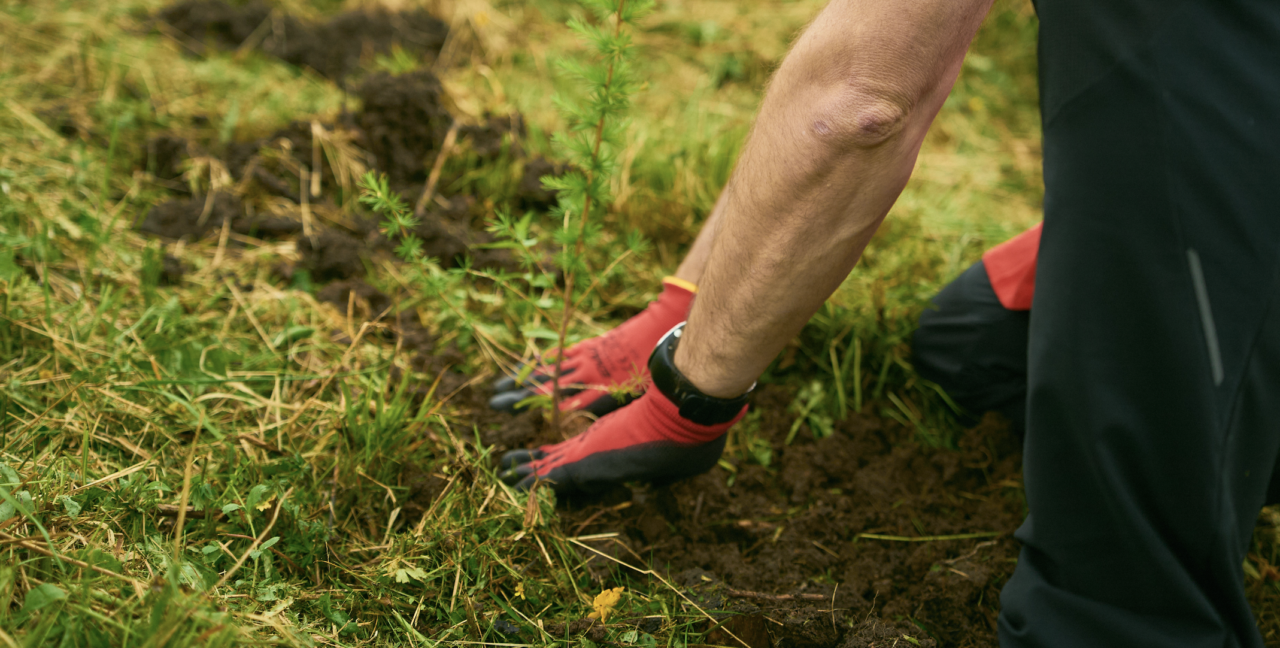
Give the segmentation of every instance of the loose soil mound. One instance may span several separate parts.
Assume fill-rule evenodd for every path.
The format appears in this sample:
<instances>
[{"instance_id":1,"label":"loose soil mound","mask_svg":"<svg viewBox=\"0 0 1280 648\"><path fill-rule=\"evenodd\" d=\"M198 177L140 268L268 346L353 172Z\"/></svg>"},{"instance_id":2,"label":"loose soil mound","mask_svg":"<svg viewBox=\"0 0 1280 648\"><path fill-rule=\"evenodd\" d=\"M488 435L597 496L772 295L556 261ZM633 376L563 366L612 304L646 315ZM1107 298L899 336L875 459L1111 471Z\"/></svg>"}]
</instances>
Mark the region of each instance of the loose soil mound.
<instances>
[{"instance_id":1,"label":"loose soil mound","mask_svg":"<svg viewBox=\"0 0 1280 648\"><path fill-rule=\"evenodd\" d=\"M406 51L434 58L444 44L448 31L447 25L424 10L401 13L382 11L354 11L341 14L324 23L308 22L283 13L258 0L243 6L233 6L222 0L188 0L163 9L156 17L163 31L181 37L193 51L202 52L209 46L224 49L255 48L297 66L311 68L323 76L340 81L359 68L361 61L377 54L385 54L397 46Z\"/></svg>"},{"instance_id":2,"label":"loose soil mound","mask_svg":"<svg viewBox=\"0 0 1280 648\"><path fill-rule=\"evenodd\" d=\"M957 450L929 449L917 443L915 431L866 417L851 417L829 438L814 441L803 428L791 445L784 444L794 420L787 412L791 394L780 388L764 389L753 405L761 414L758 434L774 451L770 467L732 461L734 473L721 467L688 482L645 490L619 489L584 500L566 502L561 520L571 536L616 533L615 538L590 542L596 549L622 562L659 568L698 596L711 609L731 610L760 620L758 633L749 619L725 625L758 637L754 641L734 631L751 646L870 646L907 635L927 639L926 630L947 646L993 646L999 590L1012 571L1018 548L1011 536L1025 514L1020 485L1020 449L1005 424L993 418L964 434ZM602 577L619 568L614 560L596 555L590 562ZM950 540L934 538L964 533L984 536Z\"/></svg>"},{"instance_id":3,"label":"loose soil mound","mask_svg":"<svg viewBox=\"0 0 1280 648\"><path fill-rule=\"evenodd\" d=\"M217 232L227 220L235 233L258 238L290 237L303 232L304 201L312 211L332 218L315 218L313 235L299 238L300 268L308 271L312 281L321 283L360 277L373 254L393 247L368 215L345 212L351 204L352 180L362 167L383 172L408 205L418 205L433 164L455 119L441 84L429 70L418 70L396 75L379 73L368 76L355 90L361 106L358 112L340 115L335 121L298 120L266 137L233 142L222 148L210 142L195 142L167 133L150 139L137 166L178 195L190 195L183 173L194 164L221 165L234 187L214 192L212 200L201 194L157 204L138 225L141 231L164 238L195 240ZM262 39L262 47L297 65L321 65L303 54L318 37L323 50L342 59L342 75L360 60L353 49L381 51L402 38L430 50L444 34L442 23L424 13L348 13L320 25L310 25L256 2L236 8L218 0L194 0L170 6L156 16L169 29L200 35L220 47L236 47L257 41L261 25L292 34L287 50ZM476 268L515 268L508 252L483 247L492 241L471 195L444 196L437 186L433 199L420 206L415 235L422 240L422 251L449 268L470 254ZM524 129L522 117L516 115L488 116L482 123L461 125L459 142L485 163L496 162L504 150L519 160ZM525 209L546 208L555 196L525 181L510 198L512 204ZM526 177L562 173L563 168L538 157L526 163ZM280 276L293 276L293 268L281 268ZM341 28L342 39L328 32Z\"/></svg>"},{"instance_id":4,"label":"loose soil mound","mask_svg":"<svg viewBox=\"0 0 1280 648\"><path fill-rule=\"evenodd\" d=\"M374 166L385 171L393 182L403 182L425 173L426 154L439 149L453 119L443 104L443 89L434 75L426 70L401 75L377 74L365 81L358 90L364 108L354 120L363 133L364 148L372 154Z\"/></svg>"},{"instance_id":5,"label":"loose soil mound","mask_svg":"<svg viewBox=\"0 0 1280 648\"><path fill-rule=\"evenodd\" d=\"M580 552L595 576L606 583L643 575L629 568L654 569L722 622L704 637L709 644L758 647L847 647L913 645L904 634L926 646L995 646L1000 590L1014 570L1020 546L1011 536L1024 519L1020 443L1003 419L991 415L961 436L955 451L922 446L914 429L860 415L838 424L832 437L815 441L804 426L790 445L785 443L795 418L787 410L794 394L779 386L766 386L751 405L761 416L754 434L767 443L773 455L768 467L733 458L734 438L721 466L693 480L668 486L613 489L560 501L562 529L570 537L595 536L584 542L596 550ZM1280 569L1271 566L1280 535L1280 513L1266 509L1258 529L1263 555L1250 554L1250 566L1262 575L1248 580L1248 594L1269 644L1280 640L1275 610L1280 602ZM558 440L548 427L527 413L488 433L484 440L506 447L534 446Z\"/></svg>"}]
</instances>

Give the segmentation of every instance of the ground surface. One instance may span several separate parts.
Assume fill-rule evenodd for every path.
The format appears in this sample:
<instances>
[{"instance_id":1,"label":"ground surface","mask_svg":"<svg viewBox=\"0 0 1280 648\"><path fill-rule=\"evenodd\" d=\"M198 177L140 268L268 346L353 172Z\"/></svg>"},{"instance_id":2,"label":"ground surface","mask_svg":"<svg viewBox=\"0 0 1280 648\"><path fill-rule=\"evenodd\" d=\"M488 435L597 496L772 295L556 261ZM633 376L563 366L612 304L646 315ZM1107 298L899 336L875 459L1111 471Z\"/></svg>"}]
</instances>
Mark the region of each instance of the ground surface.
<instances>
[{"instance_id":1,"label":"ground surface","mask_svg":"<svg viewBox=\"0 0 1280 648\"><path fill-rule=\"evenodd\" d=\"M777 363L713 472L678 485L620 487L556 503L545 490L532 498L504 489L492 476L493 452L563 439L587 421L554 431L539 413L504 415L485 409L488 382L547 343L547 321L496 277L522 269L493 230L496 212L543 215L556 198L538 179L565 171L548 136L563 126L551 100L567 83L552 73L556 57L582 49L562 24L575 7L565 2L246 2L141 0L124 6L70 1L54 6L1 3L0 97L0 316L0 642L9 645L475 645L992 646L999 591L1018 557L1012 534L1024 516L1018 442L996 418L961 431L937 394L913 375L906 341L923 302L983 251L1038 219L1040 191L1032 53L1035 25L1028 3L998 2L923 150L915 177L857 271ZM572 324L574 340L601 332L642 308L696 231L728 173L770 70L822 2L700 2L662 3L638 32L649 90L638 97L608 228L645 235L653 253L631 260L625 276L600 281ZM1280 645L1280 515L1265 510L1244 572L1264 636ZM379 217L355 202L362 171L379 172L420 219L413 229L433 263L401 263ZM627 589L605 622L587 619L597 596L617 586Z\"/></svg>"},{"instance_id":2,"label":"ground surface","mask_svg":"<svg viewBox=\"0 0 1280 648\"><path fill-rule=\"evenodd\" d=\"M753 646L869 646L854 637L871 620L901 624L911 634L931 633L943 646L992 646L999 589L1012 571L1018 546L1009 536L1023 518L1018 447L1003 423L993 419L961 436L958 451L922 448L912 430L861 416L837 425L834 435L816 441L805 428L786 446L793 420L786 412L789 396L775 388L756 398L755 434L774 450L770 467L740 461L679 485L635 490L618 489L584 501L569 501L560 515L568 533L596 538L585 543L608 556L593 556L590 565L605 574L617 567L611 558L630 564L659 567L679 586L690 588L713 608L737 610L750 616L727 626L747 629L755 619L773 644L753 637Z\"/></svg>"}]
</instances>

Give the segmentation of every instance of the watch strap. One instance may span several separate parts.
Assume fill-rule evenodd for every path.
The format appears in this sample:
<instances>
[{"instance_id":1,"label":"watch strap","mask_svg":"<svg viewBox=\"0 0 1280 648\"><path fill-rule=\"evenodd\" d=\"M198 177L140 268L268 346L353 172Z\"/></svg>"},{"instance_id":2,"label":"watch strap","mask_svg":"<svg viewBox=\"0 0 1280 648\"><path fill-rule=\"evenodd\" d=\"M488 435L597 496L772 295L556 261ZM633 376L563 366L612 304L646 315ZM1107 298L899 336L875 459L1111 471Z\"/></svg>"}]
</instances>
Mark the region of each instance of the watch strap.
<instances>
[{"instance_id":1,"label":"watch strap","mask_svg":"<svg viewBox=\"0 0 1280 648\"><path fill-rule=\"evenodd\" d=\"M681 322L661 338L650 357L648 365L654 385L659 391L677 406L681 417L699 425L718 425L731 421L740 414L748 401L751 390L735 398L727 399L711 396L702 392L677 369L674 362L674 357L685 323Z\"/></svg>"}]
</instances>

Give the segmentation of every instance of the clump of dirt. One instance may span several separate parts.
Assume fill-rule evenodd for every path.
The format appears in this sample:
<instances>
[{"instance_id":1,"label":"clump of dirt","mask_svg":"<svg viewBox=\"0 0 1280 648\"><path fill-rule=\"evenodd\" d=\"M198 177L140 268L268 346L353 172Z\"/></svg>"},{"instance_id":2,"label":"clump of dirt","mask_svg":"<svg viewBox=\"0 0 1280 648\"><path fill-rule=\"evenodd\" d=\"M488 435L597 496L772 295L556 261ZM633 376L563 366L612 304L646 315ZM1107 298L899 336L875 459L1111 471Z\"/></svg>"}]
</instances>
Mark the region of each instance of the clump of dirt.
<instances>
[{"instance_id":1,"label":"clump of dirt","mask_svg":"<svg viewBox=\"0 0 1280 648\"><path fill-rule=\"evenodd\" d=\"M352 180L366 167L383 173L409 206L418 205L415 235L422 241L424 253L453 268L469 255L475 268L517 269L509 251L486 247L493 239L477 218L477 199L464 195L448 196L435 184L434 199L419 206L429 171L454 120L444 88L430 71L420 70L398 75L372 73L355 89L362 107L328 122L300 119L266 136L220 145L202 143L221 154L205 152L200 143L168 133L151 139L139 164L160 184L178 193L190 192L181 179L192 158L209 158L211 175L221 165L234 183L236 200L219 195L214 214L206 214L202 196L156 205L140 230L169 238L200 238L229 218L236 233L263 239L300 235L302 225L297 217L280 216L282 205L297 204L296 216L309 201L312 211L334 217L317 222L312 236L298 239L299 264L317 284L363 276L366 261L379 254L389 254L395 246L361 215L342 215L351 198ZM280 57L344 75L362 60L352 52L384 51L400 39L423 51L434 51L444 34L442 23L424 13L349 12L319 25L288 16L258 0L236 7L219 0L185 0L158 13L157 20L162 29L197 37L218 47L259 47ZM504 150L518 155L525 128L520 114L486 116L482 123L459 127L459 136L481 163L496 161ZM530 206L546 205L555 197L538 186L535 177L533 190L522 190L513 201ZM343 61L327 68L309 52L318 39L324 54ZM532 173L558 172L557 166L539 158ZM292 268L281 268L279 276L292 277Z\"/></svg>"},{"instance_id":2,"label":"clump of dirt","mask_svg":"<svg viewBox=\"0 0 1280 648\"><path fill-rule=\"evenodd\" d=\"M1005 422L993 416L963 435L956 450L923 448L912 429L859 415L839 424L831 437L815 441L804 426L790 446L785 443L794 419L787 408L793 394L781 387L766 387L755 399L758 422L740 425L726 455L733 470L718 467L708 474L671 486L629 489L623 487L562 503L561 522L569 535L618 533L617 537L593 541L595 548L622 561L664 570L720 608L764 615L768 638L750 646L854 646L893 645L885 633L907 634L923 643L931 635L943 646L987 646L995 644L998 592L1012 571L1019 547L1011 536L1026 514L1020 487L1020 447ZM731 449L751 435L769 444L773 456L768 467L744 461ZM600 578L611 578L619 568L616 562L583 554L590 570ZM556 439L534 438L527 446Z\"/></svg>"},{"instance_id":3,"label":"clump of dirt","mask_svg":"<svg viewBox=\"0 0 1280 648\"><path fill-rule=\"evenodd\" d=\"M169 239L198 240L214 229L220 228L225 220L234 220L244 213L238 198L229 192L215 192L210 195L200 195L184 200L173 200L155 205L148 212L138 227L140 231Z\"/></svg>"},{"instance_id":4,"label":"clump of dirt","mask_svg":"<svg viewBox=\"0 0 1280 648\"><path fill-rule=\"evenodd\" d=\"M251 216L247 215L233 221L231 227L236 233L260 239L268 239L283 238L295 235L303 231L303 226L300 220L285 216L255 215Z\"/></svg>"},{"instance_id":5,"label":"clump of dirt","mask_svg":"<svg viewBox=\"0 0 1280 648\"><path fill-rule=\"evenodd\" d=\"M929 648L937 645L934 640L921 632L919 628L909 624L888 622L880 619L868 619L846 634L844 642L840 644L840 648L888 648L896 646L918 646L922 648Z\"/></svg>"},{"instance_id":6,"label":"clump of dirt","mask_svg":"<svg viewBox=\"0 0 1280 648\"><path fill-rule=\"evenodd\" d=\"M523 152L519 141L527 134L522 115L518 113L496 116L486 113L481 124L463 126L459 129L458 136L460 140L470 140L472 150L481 160L490 160L499 156L505 148L517 156Z\"/></svg>"},{"instance_id":7,"label":"clump of dirt","mask_svg":"<svg viewBox=\"0 0 1280 648\"><path fill-rule=\"evenodd\" d=\"M517 205L520 209L535 210L545 210L556 203L556 193L545 188L541 179L546 176L561 176L568 170L568 165L555 163L539 155L529 160L525 163L521 179L515 196Z\"/></svg>"},{"instance_id":8,"label":"clump of dirt","mask_svg":"<svg viewBox=\"0 0 1280 648\"><path fill-rule=\"evenodd\" d=\"M274 238L290 236L299 233L302 228L300 221L289 217L265 215L247 215L240 200L234 194L224 191L219 191L209 195L201 195L159 203L150 209L138 227L139 231L169 239L199 240L210 233L220 229L225 221L230 221L230 229L238 234L260 238Z\"/></svg>"},{"instance_id":9,"label":"clump of dirt","mask_svg":"<svg viewBox=\"0 0 1280 648\"><path fill-rule=\"evenodd\" d=\"M444 103L444 91L438 79L429 71L424 70L398 75L381 73L371 76L356 90L363 107L354 122L362 130L364 147L372 156L373 165L385 172L393 183L400 183L414 179L423 179L432 153L440 148L453 119Z\"/></svg>"},{"instance_id":10,"label":"clump of dirt","mask_svg":"<svg viewBox=\"0 0 1280 648\"><path fill-rule=\"evenodd\" d=\"M185 162L192 156L187 139L167 134L154 137L147 141L140 167L150 173L156 178L163 181L179 181L183 175ZM185 186L179 182L175 182L169 186L174 190L181 191L185 190Z\"/></svg>"},{"instance_id":11,"label":"clump of dirt","mask_svg":"<svg viewBox=\"0 0 1280 648\"><path fill-rule=\"evenodd\" d=\"M448 32L447 25L424 10L396 13L383 10L345 12L321 23L305 21L284 13L259 0L240 6L233 6L222 0L185 0L160 11L156 17L162 31L179 36L195 51L202 52L209 46L221 49L255 48L296 66L310 68L326 78L341 80L358 69L363 60L387 53L396 47L410 53L434 59L443 45Z\"/></svg>"},{"instance_id":12,"label":"clump of dirt","mask_svg":"<svg viewBox=\"0 0 1280 648\"><path fill-rule=\"evenodd\" d=\"M38 111L39 117L61 135L68 138L78 137L84 139L101 140L101 136L92 129L92 121L89 117L84 106L60 102Z\"/></svg>"},{"instance_id":13,"label":"clump of dirt","mask_svg":"<svg viewBox=\"0 0 1280 648\"><path fill-rule=\"evenodd\" d=\"M186 268L184 264L176 257L170 254L165 253L162 259L162 264L160 273L158 279L158 285L167 287L180 285L184 279Z\"/></svg>"},{"instance_id":14,"label":"clump of dirt","mask_svg":"<svg viewBox=\"0 0 1280 648\"><path fill-rule=\"evenodd\" d=\"M333 282L321 289L316 295L318 301L332 304L344 313L351 309L353 316L359 321L371 321L388 312L392 304L390 297L361 280L355 279Z\"/></svg>"},{"instance_id":15,"label":"clump of dirt","mask_svg":"<svg viewBox=\"0 0 1280 648\"><path fill-rule=\"evenodd\" d=\"M299 237L296 242L297 250L301 257L300 265L307 269L314 281L325 282L350 278L363 275L365 268L362 258L365 254L365 245L360 239L339 230L325 230L316 235ZM341 307L347 307L345 301Z\"/></svg>"},{"instance_id":16,"label":"clump of dirt","mask_svg":"<svg viewBox=\"0 0 1280 648\"><path fill-rule=\"evenodd\" d=\"M444 205L432 204L419 218L419 222L412 232L422 241L424 253L439 260L442 266L455 268L468 254L476 268L502 268L515 271L515 264L506 250L485 248L494 241L491 235L473 223L471 216L473 199L468 196L456 196Z\"/></svg>"}]
</instances>

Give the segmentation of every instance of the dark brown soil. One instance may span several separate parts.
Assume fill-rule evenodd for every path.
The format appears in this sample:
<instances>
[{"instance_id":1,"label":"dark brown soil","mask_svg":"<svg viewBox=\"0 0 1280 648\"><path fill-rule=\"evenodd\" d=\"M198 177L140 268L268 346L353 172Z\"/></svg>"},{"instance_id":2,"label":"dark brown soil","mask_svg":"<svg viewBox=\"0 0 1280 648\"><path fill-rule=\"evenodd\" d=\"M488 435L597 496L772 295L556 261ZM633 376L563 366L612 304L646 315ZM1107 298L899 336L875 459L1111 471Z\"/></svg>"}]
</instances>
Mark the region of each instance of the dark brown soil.
<instances>
[{"instance_id":1,"label":"dark brown soil","mask_svg":"<svg viewBox=\"0 0 1280 648\"><path fill-rule=\"evenodd\" d=\"M834 436L814 441L805 425L790 445L784 443L795 417L787 411L794 394L779 386L765 386L752 404L759 423L746 422L733 432L725 457L733 470L721 466L700 477L675 485L620 487L560 501L560 522L566 536L597 536L585 542L611 559L581 550L590 572L606 587L644 576L620 564L655 569L720 622L704 624L706 644L758 648L783 647L995 646L1000 590L1015 566L1020 546L1011 536L1024 518L1020 444L1005 421L992 413L960 437L956 450L923 447L912 429L860 415L838 424ZM1248 593L1268 645L1280 645L1280 522L1280 508L1263 509L1248 564L1257 574L1246 579ZM483 440L502 449L556 442L559 436L530 413L484 433ZM768 467L745 461L735 448L750 433L767 442L773 454ZM937 539L968 533L981 537Z\"/></svg>"},{"instance_id":2,"label":"dark brown soil","mask_svg":"<svg viewBox=\"0 0 1280 648\"><path fill-rule=\"evenodd\" d=\"M215 192L212 196L198 195L188 199L180 199L163 202L152 207L138 226L140 231L167 239L197 240L221 229L224 221L230 220L230 229L238 234L260 238L276 238L294 235L302 230L301 222L290 218L270 216L253 216L246 214L241 201L229 192Z\"/></svg>"},{"instance_id":3,"label":"dark brown soil","mask_svg":"<svg viewBox=\"0 0 1280 648\"><path fill-rule=\"evenodd\" d=\"M993 417L963 434L957 450L923 448L913 430L859 415L839 424L833 437L815 441L804 426L790 446L784 443L795 417L787 411L793 395L782 387L765 387L752 405L760 416L756 434L769 443L774 455L768 467L746 462L733 448L753 425L742 425L726 454L734 472L718 466L709 474L667 487L621 488L561 502L561 524L569 536L617 533L615 538L591 541L591 546L625 563L659 569L710 609L731 610L748 619L724 624L750 646L874 646L908 645L904 633L924 645L994 646L999 590L1012 571L1019 546L1010 536L1025 516L1020 479L1020 448L1003 420ZM508 447L551 441L548 430L522 422L488 438ZM582 552L595 576L612 581L631 572L610 560ZM979 537L936 541L930 537L977 533ZM731 646L727 636L715 635L706 641Z\"/></svg>"},{"instance_id":4,"label":"dark brown soil","mask_svg":"<svg viewBox=\"0 0 1280 648\"><path fill-rule=\"evenodd\" d=\"M567 165L554 163L540 155L529 160L525 164L516 195L517 207L528 210L544 210L556 203L556 194L545 188L541 179L546 176L558 176L564 174L567 169Z\"/></svg>"},{"instance_id":5,"label":"dark brown soil","mask_svg":"<svg viewBox=\"0 0 1280 648\"><path fill-rule=\"evenodd\" d=\"M334 305L342 312L346 313L350 309L354 318L359 322L372 321L389 310L392 303L390 297L359 279L334 282L321 289L316 295L317 300Z\"/></svg>"},{"instance_id":6,"label":"dark brown soil","mask_svg":"<svg viewBox=\"0 0 1280 648\"><path fill-rule=\"evenodd\" d=\"M192 152L188 150L189 144L187 140L173 135L162 135L150 139L146 145L143 159L140 166L158 179L166 181L176 181L181 179L184 170L183 163L192 156ZM175 182L171 187L176 190L185 190L183 183Z\"/></svg>"},{"instance_id":7,"label":"dark brown soil","mask_svg":"<svg viewBox=\"0 0 1280 648\"><path fill-rule=\"evenodd\" d=\"M448 31L447 25L424 10L400 13L381 11L356 11L339 14L327 22L313 23L282 13L261 0L255 0L243 6L234 6L222 0L186 0L160 11L156 18L166 32L181 38L194 51L203 52L209 47L224 49L255 48L298 67L307 67L330 79L341 80L358 69L361 63L399 47L407 52L433 59L440 51Z\"/></svg>"},{"instance_id":8,"label":"dark brown soil","mask_svg":"<svg viewBox=\"0 0 1280 648\"><path fill-rule=\"evenodd\" d=\"M186 268L178 258L166 253L163 257L161 271L158 278L158 284L161 286L176 286L181 284L185 276Z\"/></svg>"},{"instance_id":9,"label":"dark brown soil","mask_svg":"<svg viewBox=\"0 0 1280 648\"><path fill-rule=\"evenodd\" d=\"M424 70L395 76L383 73L376 74L365 81L357 91L364 107L354 120L363 133L363 146L373 157L373 164L388 175L392 183L425 179L426 170L444 139L453 119L445 105L442 86L433 74Z\"/></svg>"},{"instance_id":10,"label":"dark brown soil","mask_svg":"<svg viewBox=\"0 0 1280 648\"><path fill-rule=\"evenodd\" d=\"M490 115L486 113L484 123L464 126L459 129L459 139L469 141L471 150L482 160L492 160L501 154L505 149L516 155L523 153L520 142L526 134L523 118L519 113L497 116Z\"/></svg>"},{"instance_id":11,"label":"dark brown soil","mask_svg":"<svg viewBox=\"0 0 1280 648\"><path fill-rule=\"evenodd\" d=\"M240 218L243 214L243 208L238 198L227 192L215 192L212 196L200 195L184 200L174 200L158 204L151 208L138 227L139 231L169 239L198 240L210 232L221 228L224 221Z\"/></svg>"},{"instance_id":12,"label":"dark brown soil","mask_svg":"<svg viewBox=\"0 0 1280 648\"><path fill-rule=\"evenodd\" d=\"M407 205L417 205L443 142L454 121L445 92L432 72L420 70L398 75L377 73L365 77L354 92L361 104L359 110L322 121L300 119L268 135L226 144L190 140L167 132L150 138L137 165L159 185L179 194L190 194L182 175L192 157L209 155L220 159L234 183L234 191L219 192L208 206L202 195L157 204L138 227L141 231L171 239L200 239L229 221L235 233L257 238L298 237L299 269L305 269L313 282L345 281L362 276L368 263L379 254L390 255L396 243L382 236L375 217L350 211L353 187L342 184L357 161L387 176L392 190L401 194ZM319 25L299 20L256 0L238 7L219 0L184 0L156 14L159 29L221 48L255 47L338 80L368 62L369 54L387 51L396 42L406 49L429 54L437 52L445 34L444 24L424 13L350 12ZM419 223L412 233L421 240L423 253L452 268L469 256L476 268L517 269L509 251L486 248L493 238L484 229L483 214L492 212L493 196L447 195L445 178L435 186L434 197L416 212ZM519 163L525 127L520 114L492 116L459 128L459 144L480 164ZM535 173L532 189L524 186L505 199L522 208L545 208L555 197L538 186L537 176L563 170L542 158L532 161L526 174ZM324 130L326 142L346 141L358 159L331 159L332 148L317 147L313 139L316 126ZM328 218L315 218L312 237L301 237L303 201ZM281 198L298 206L291 214L280 215ZM280 267L275 274L289 280L294 268ZM314 174L320 183L303 186Z\"/></svg>"},{"instance_id":13,"label":"dark brown soil","mask_svg":"<svg viewBox=\"0 0 1280 648\"><path fill-rule=\"evenodd\" d=\"M365 269L362 259L365 253L365 246L361 240L339 230L327 230L310 237L302 236L297 239L297 249L301 257L300 266L307 269L314 281L323 282L349 278L364 275Z\"/></svg>"}]
</instances>

